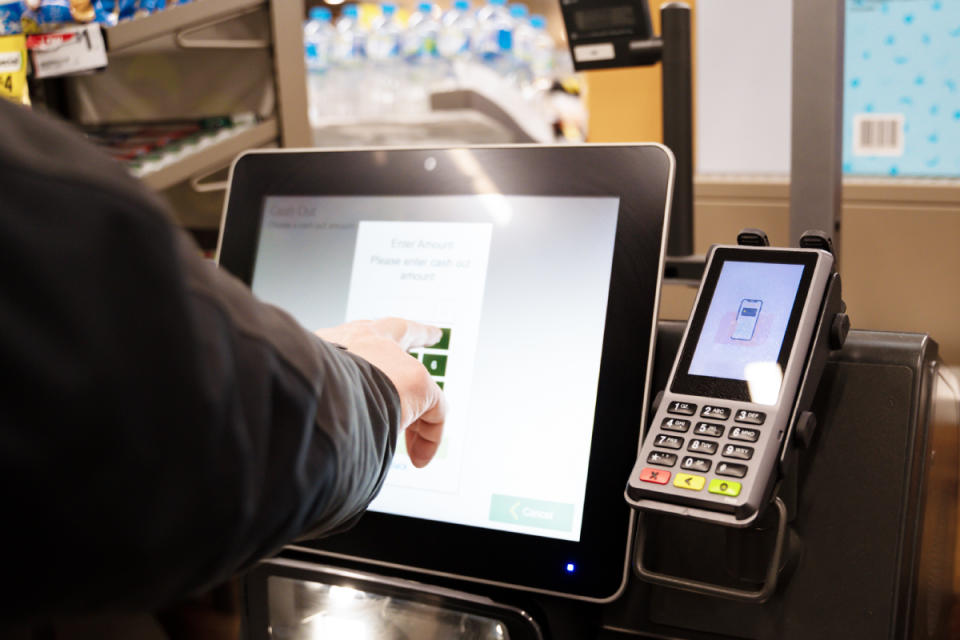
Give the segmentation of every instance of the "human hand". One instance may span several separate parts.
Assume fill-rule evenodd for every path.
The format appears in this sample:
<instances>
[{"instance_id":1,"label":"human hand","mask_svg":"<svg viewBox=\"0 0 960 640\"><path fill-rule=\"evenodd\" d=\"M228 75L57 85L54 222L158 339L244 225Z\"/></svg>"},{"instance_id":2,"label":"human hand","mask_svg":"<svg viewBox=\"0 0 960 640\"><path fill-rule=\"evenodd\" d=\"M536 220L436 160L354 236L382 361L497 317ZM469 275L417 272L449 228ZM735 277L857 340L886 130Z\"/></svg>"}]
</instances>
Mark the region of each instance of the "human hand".
<instances>
[{"instance_id":1,"label":"human hand","mask_svg":"<svg viewBox=\"0 0 960 640\"><path fill-rule=\"evenodd\" d=\"M407 353L409 349L433 345L440 341L443 332L438 328L398 318L385 318L371 321L363 320L350 322L331 328L316 331L316 335L325 340L342 345L378 368L390 379L398 391L401 403L401 429L405 434L407 451L413 465L419 468L425 466L435 455L441 440L446 410L444 395L423 365Z\"/></svg>"}]
</instances>

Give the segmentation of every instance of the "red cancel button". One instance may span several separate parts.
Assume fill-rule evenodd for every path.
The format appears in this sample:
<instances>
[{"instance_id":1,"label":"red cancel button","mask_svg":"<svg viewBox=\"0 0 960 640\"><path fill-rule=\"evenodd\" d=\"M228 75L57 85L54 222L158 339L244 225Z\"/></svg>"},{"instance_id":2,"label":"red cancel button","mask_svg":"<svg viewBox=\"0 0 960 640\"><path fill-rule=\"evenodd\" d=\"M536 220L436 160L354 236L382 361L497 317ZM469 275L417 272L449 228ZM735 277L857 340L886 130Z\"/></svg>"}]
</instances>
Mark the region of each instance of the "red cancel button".
<instances>
[{"instance_id":1,"label":"red cancel button","mask_svg":"<svg viewBox=\"0 0 960 640\"><path fill-rule=\"evenodd\" d=\"M660 469L648 468L644 468L640 473L640 480L646 482L661 484L667 484L671 476L671 472Z\"/></svg>"}]
</instances>

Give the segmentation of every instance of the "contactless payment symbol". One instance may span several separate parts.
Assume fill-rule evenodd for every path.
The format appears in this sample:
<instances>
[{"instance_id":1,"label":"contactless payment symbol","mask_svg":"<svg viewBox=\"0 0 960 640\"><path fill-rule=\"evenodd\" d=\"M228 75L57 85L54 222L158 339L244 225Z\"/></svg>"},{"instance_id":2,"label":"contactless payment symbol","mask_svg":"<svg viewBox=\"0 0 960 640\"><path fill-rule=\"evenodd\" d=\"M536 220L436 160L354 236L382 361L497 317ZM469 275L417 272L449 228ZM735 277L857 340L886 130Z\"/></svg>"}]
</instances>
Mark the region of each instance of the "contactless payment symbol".
<instances>
[{"instance_id":1,"label":"contactless payment symbol","mask_svg":"<svg viewBox=\"0 0 960 640\"><path fill-rule=\"evenodd\" d=\"M742 299L740 303L735 326L732 334L731 339L743 341L748 341L752 339L755 332L758 319L763 302L759 299Z\"/></svg>"}]
</instances>

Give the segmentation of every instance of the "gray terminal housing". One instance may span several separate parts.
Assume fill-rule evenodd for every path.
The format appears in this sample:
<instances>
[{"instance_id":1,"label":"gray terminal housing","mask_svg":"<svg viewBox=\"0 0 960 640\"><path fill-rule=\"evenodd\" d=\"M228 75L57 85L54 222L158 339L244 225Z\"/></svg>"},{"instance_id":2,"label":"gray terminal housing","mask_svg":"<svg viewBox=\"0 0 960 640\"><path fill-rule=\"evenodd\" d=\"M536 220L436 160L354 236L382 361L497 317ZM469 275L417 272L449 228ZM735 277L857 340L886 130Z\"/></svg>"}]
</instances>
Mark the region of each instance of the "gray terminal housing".
<instances>
[{"instance_id":1,"label":"gray terminal housing","mask_svg":"<svg viewBox=\"0 0 960 640\"><path fill-rule=\"evenodd\" d=\"M805 374L808 357L834 263L833 254L817 249L790 249L763 247L740 247L719 245L711 249L704 274L704 283L714 267L714 259L718 249L740 249L751 252L765 251L815 253L817 257L776 402L772 405L715 397L675 393L671 391L680 361L689 340L698 338L690 335L692 321L688 322L662 398L645 434L625 491L625 499L634 508L677 515L734 527L747 527L755 521L769 496L776 478L775 467L793 416L797 392ZM709 492L711 480L741 484L737 497ZM698 491L674 485L678 473L703 477L703 488ZM664 485L640 480L645 469L661 469L671 475ZM688 458L710 461L707 471L681 468ZM676 455L676 462L670 466L648 463L651 456ZM701 305L708 305L702 282L689 319L694 317ZM690 416L675 412L676 403L685 403L694 410ZM715 417L718 408L730 410L726 419ZM698 444L716 445L713 453L706 453ZM751 450L749 459L728 456L732 454L745 454L745 449ZM757 414L764 414L763 424L754 424ZM666 443L658 445L659 436L667 436ZM744 472L742 477L731 476L730 471ZM741 417L752 418L751 422L737 421ZM711 417L701 415L708 407ZM678 420L690 423L685 429Z\"/></svg>"}]
</instances>

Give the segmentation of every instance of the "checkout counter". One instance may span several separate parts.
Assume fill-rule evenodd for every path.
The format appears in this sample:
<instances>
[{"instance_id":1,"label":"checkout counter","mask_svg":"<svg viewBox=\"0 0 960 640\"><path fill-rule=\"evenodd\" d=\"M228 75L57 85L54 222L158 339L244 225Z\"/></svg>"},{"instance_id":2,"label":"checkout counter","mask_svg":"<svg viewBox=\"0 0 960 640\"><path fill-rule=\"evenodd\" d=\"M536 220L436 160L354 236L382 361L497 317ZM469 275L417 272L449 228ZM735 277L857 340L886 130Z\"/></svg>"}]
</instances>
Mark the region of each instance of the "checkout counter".
<instances>
[{"instance_id":1,"label":"checkout counter","mask_svg":"<svg viewBox=\"0 0 960 640\"><path fill-rule=\"evenodd\" d=\"M839 638L873 640L880 638L946 639L956 637L953 588L960 443L960 389L954 376L939 363L936 341L925 335L853 330L842 350L829 358L814 407L822 422L812 459L804 471L789 555L774 594L765 604L744 603L652 585L631 574L625 591L611 603L594 604L441 579L426 588L423 577L394 571L378 573L391 587L368 582L369 589L403 601L432 603L459 625L473 613L500 622L510 635L496 635L494 623L489 633L458 638L540 637L558 640L648 638L702 640L726 638L777 639ZM764 545L763 534L741 541L723 531L704 530L679 519L661 522L648 536L648 562L659 569L752 589L762 580L764 567L750 564L749 544ZM247 578L250 637L312 638L309 617L318 613L304 606L300 620L308 622L286 634L267 635L264 630L290 612L275 601L268 602L263 586L270 576L296 576L305 590L312 584L364 584L355 575L330 579L330 559L302 550L288 550L277 561L265 563ZM683 332L683 322L660 322L654 368L654 388L664 385ZM359 636L382 638L438 638L451 636L417 632L424 617L408 616L409 627L398 621L393 634ZM456 592L470 592L476 600L466 608ZM530 622L517 609L526 613L540 631L538 636L524 625Z\"/></svg>"},{"instance_id":2,"label":"checkout counter","mask_svg":"<svg viewBox=\"0 0 960 640\"><path fill-rule=\"evenodd\" d=\"M684 322L654 322L660 288L673 166L672 155L659 145L247 153L234 165L219 263L249 284L257 295L287 308L307 326L327 326L355 317L382 315L384 304L402 305L408 281L436 281L444 296L459 296L460 304L433 309L453 319L443 344L414 354L455 398L459 367L473 359L472 397L502 399L517 391L517 408L538 409L575 401L582 384L562 394L528 380L521 392L504 381L504 361L555 336L602 335L603 348L569 341L554 367L593 352L589 405L596 418L581 425L590 444L578 534L518 517L562 518L557 504L487 494L479 510L462 509L463 492L430 512L433 493L411 492L412 483L425 479L399 467L400 482L388 486L355 528L328 540L302 541L250 571L244 582L246 638L359 638L610 639L640 637L667 639L950 638L960 467L960 385L940 361L935 340L925 335L853 330L828 354L808 397L816 426L804 430L805 446L776 489L786 511L784 535L769 508L746 528L628 507L624 487L639 452L641 426L649 429L656 392L665 388L684 335ZM476 449L499 426L486 421L480 440L458 442L468 427L450 422L447 458L464 463L451 495L470 478L497 479L496 472L469 472L468 465L491 465ZM566 323L562 310L579 309L576 326L506 338L495 333L523 318ZM456 252L460 266L451 288L440 266L401 253L414 248ZM573 413L555 411L525 427L544 443ZM547 456L541 471L571 475ZM396 273L382 267L419 265L428 270ZM304 291L320 291L325 304L314 306ZM571 532L578 512L569 509L564 526ZM599 284L609 282L609 299L598 299ZM640 576L673 575L676 585ZM538 357L563 350L544 343ZM735 597L767 588L762 597ZM559 447L574 435L549 441Z\"/></svg>"}]
</instances>

